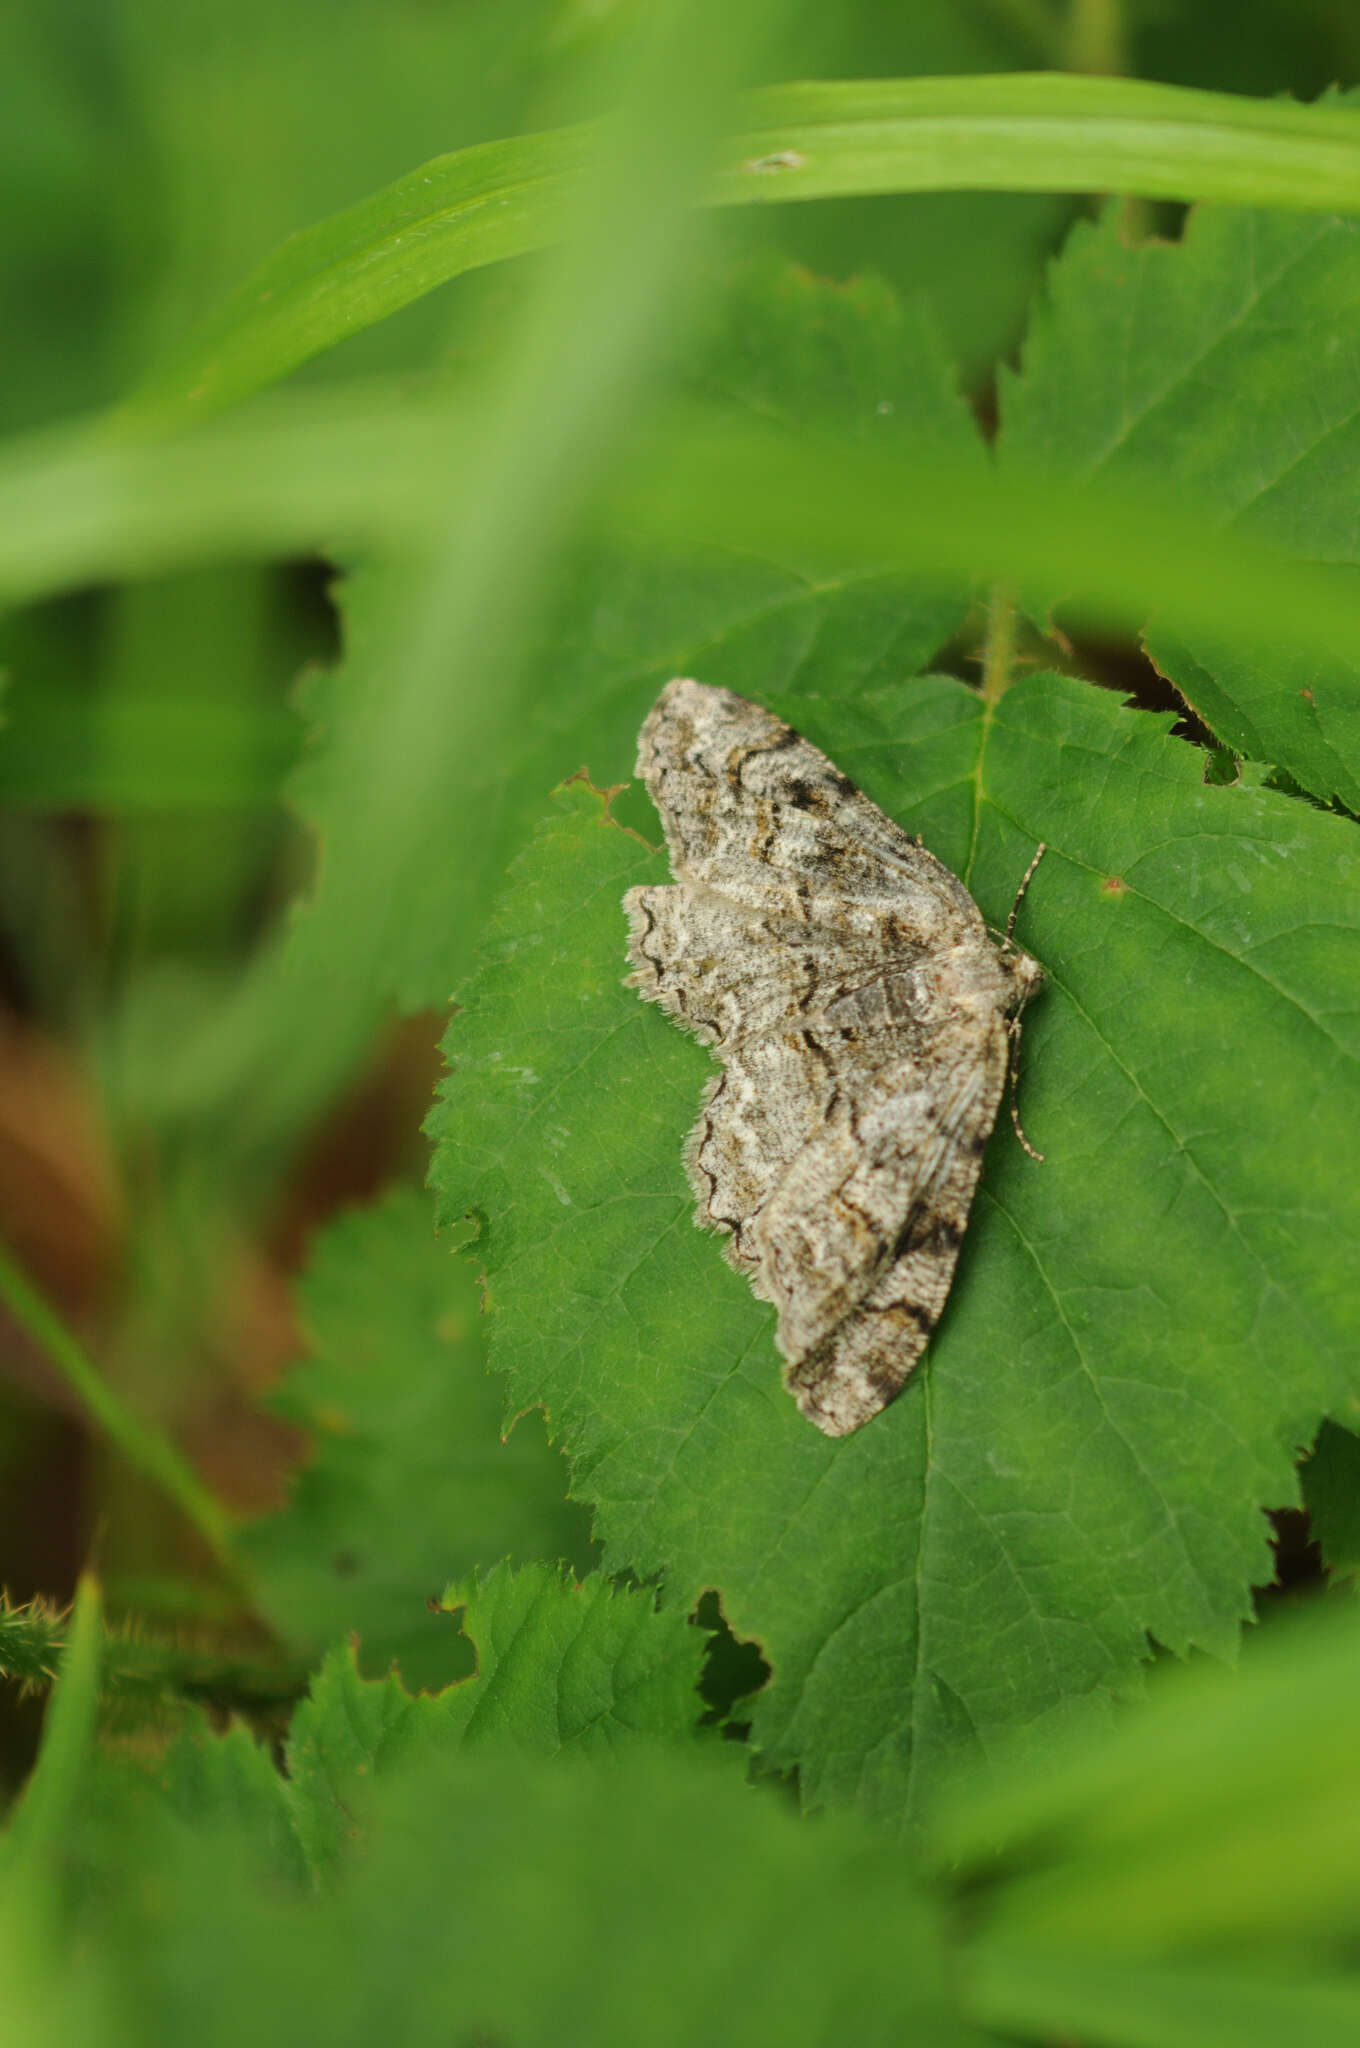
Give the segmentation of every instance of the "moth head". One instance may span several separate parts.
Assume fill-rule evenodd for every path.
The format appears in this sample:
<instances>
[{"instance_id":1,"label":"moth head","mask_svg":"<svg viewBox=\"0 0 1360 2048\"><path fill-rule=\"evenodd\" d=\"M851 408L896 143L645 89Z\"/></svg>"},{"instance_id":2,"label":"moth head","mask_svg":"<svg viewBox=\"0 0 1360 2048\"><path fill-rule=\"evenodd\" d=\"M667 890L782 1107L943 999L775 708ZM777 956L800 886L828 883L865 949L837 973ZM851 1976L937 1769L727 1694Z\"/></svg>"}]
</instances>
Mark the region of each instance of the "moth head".
<instances>
[{"instance_id":1,"label":"moth head","mask_svg":"<svg viewBox=\"0 0 1360 2048\"><path fill-rule=\"evenodd\" d=\"M1019 948L1009 946L998 951L998 963L1008 983L1008 993L1006 1007L1010 1014L1017 1015L1044 982L1044 970L1038 961Z\"/></svg>"}]
</instances>

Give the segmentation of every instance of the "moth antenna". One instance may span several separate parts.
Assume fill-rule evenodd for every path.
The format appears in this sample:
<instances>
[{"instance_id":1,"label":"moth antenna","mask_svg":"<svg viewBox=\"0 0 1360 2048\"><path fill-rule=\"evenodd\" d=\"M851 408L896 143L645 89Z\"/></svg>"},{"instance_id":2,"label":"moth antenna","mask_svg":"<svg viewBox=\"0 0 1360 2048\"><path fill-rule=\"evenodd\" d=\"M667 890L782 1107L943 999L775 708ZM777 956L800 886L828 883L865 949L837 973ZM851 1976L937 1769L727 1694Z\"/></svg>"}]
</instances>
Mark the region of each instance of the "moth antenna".
<instances>
[{"instance_id":1,"label":"moth antenna","mask_svg":"<svg viewBox=\"0 0 1360 2048\"><path fill-rule=\"evenodd\" d=\"M1018 1015L1010 1020L1008 1028L1011 1041L1009 1067L1009 1111L1015 1134L1024 1151L1038 1163L1044 1163L1046 1156L1033 1147L1026 1135L1020 1120L1018 1106L1019 1050L1022 1032L1021 1019ZM1035 856L1035 865L1039 856Z\"/></svg>"},{"instance_id":2,"label":"moth antenna","mask_svg":"<svg viewBox=\"0 0 1360 2048\"><path fill-rule=\"evenodd\" d=\"M1017 890L1005 927L1005 937L1008 942L1012 939L1019 908L1034 874L1047 849L1046 843L1040 842Z\"/></svg>"}]
</instances>

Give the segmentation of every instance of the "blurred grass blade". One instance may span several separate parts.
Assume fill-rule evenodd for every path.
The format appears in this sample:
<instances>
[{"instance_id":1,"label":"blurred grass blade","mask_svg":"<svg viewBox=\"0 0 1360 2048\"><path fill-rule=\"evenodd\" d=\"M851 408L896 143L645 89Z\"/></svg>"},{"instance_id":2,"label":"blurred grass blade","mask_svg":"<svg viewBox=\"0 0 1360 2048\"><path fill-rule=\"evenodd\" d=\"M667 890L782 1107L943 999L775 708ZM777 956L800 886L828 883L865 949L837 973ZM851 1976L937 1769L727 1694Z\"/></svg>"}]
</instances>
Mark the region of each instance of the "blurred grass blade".
<instances>
[{"instance_id":1,"label":"blurred grass blade","mask_svg":"<svg viewBox=\"0 0 1360 2048\"><path fill-rule=\"evenodd\" d=\"M636 446L607 511L614 530L674 544L700 543L862 565L866 559L922 576L969 577L1068 592L1072 611L1101 624L1137 629L1154 609L1160 619L1209 624L1232 637L1277 631L1282 616L1301 641L1322 652L1354 642L1360 601L1350 566L1303 562L1222 530L1182 508L1128 486L1117 493L1033 474L964 473L958 465L913 458L908 467L887 454L745 423L697 407L677 409Z\"/></svg>"},{"instance_id":2,"label":"blurred grass blade","mask_svg":"<svg viewBox=\"0 0 1360 2048\"><path fill-rule=\"evenodd\" d=\"M962 474L958 465L915 456L908 471L890 457L735 421L730 414L684 407L636 433L627 467L609 489L603 519L618 532L665 542L827 554L950 579L974 576L1071 591L1087 617L1112 625L1139 626L1150 614L1245 640L1274 632L1285 615L1300 646L1323 654L1354 639L1357 606L1348 567L1303 562L1219 531L1183 507L1025 474ZM420 559L428 549L437 505L454 468L477 506L493 501L497 458L473 423L473 402L418 399L380 383L287 393L171 442L98 444L68 436L36 439L0 455L0 597L17 603L108 578L147 576L229 554L267 555L315 546L406 545Z\"/></svg>"},{"instance_id":3,"label":"blurred grass blade","mask_svg":"<svg viewBox=\"0 0 1360 2048\"><path fill-rule=\"evenodd\" d=\"M54 2048L74 2039L97 2039L86 1985L72 1969L66 1931L67 1867L72 1831L88 1786L98 1707L102 1635L102 1600L98 1582L87 1572L80 1577L59 1671L46 1711L38 1759L10 1813L0 1844L0 1970L6 2038Z\"/></svg>"},{"instance_id":4,"label":"blurred grass blade","mask_svg":"<svg viewBox=\"0 0 1360 2048\"><path fill-rule=\"evenodd\" d=\"M1360 211L1360 114L1341 105L1315 108L1123 79L1082 78L1063 74L1005 74L998 76L819 82L759 89L737 105L739 131L725 146L708 197L717 204L773 203L850 195L963 190L1128 192L1148 197L1345 212ZM356 205L289 238L174 357L157 368L109 422L124 431L185 422L239 400L464 271L547 245L562 236L609 145L605 129L582 126L488 143L433 159Z\"/></svg>"},{"instance_id":5,"label":"blurred grass blade","mask_svg":"<svg viewBox=\"0 0 1360 2048\"><path fill-rule=\"evenodd\" d=\"M270 383L344 337L380 321L456 275L546 246L560 238L600 138L585 125L478 145L433 159L358 204L289 238L259 266L206 327L191 336L184 352L165 364L121 412L128 423L176 422L218 410Z\"/></svg>"},{"instance_id":6,"label":"blurred grass blade","mask_svg":"<svg viewBox=\"0 0 1360 2048\"><path fill-rule=\"evenodd\" d=\"M129 1409L7 1252L0 1245L0 1298L17 1321L34 1339L77 1398L87 1416L134 1468L156 1483L204 1539L221 1565L235 1572L230 1550L229 1521L224 1509L165 1434Z\"/></svg>"},{"instance_id":7,"label":"blurred grass blade","mask_svg":"<svg viewBox=\"0 0 1360 2048\"><path fill-rule=\"evenodd\" d=\"M1351 2048L1360 2035L1360 1981L1340 1974L1244 1972L1240 1967L1181 1962L1158 1968L1093 1954L1059 1957L1027 1950L995 1948L984 1942L975 1955L965 1994L966 2007L979 2023L995 2028L999 2037L1100 2042L1106 2048L1279 2048L1279 2043L1299 2039L1313 2048Z\"/></svg>"},{"instance_id":8,"label":"blurred grass blade","mask_svg":"<svg viewBox=\"0 0 1360 2048\"><path fill-rule=\"evenodd\" d=\"M1304 107L1133 79L1018 73L993 76L814 82L769 87L751 95L746 106L753 130L738 139L716 195L726 204L931 190L1111 191L1147 197L1346 212L1360 210L1360 115L1344 106Z\"/></svg>"},{"instance_id":9,"label":"blurred grass blade","mask_svg":"<svg viewBox=\"0 0 1360 2048\"><path fill-rule=\"evenodd\" d=\"M938 1866L965 1885L973 1929L962 1979L970 2011L1000 2032L1057 2034L1142 2048L1266 2048L1294 2036L1340 2048L1360 2037L1360 1978L1340 1971L1353 1960L1356 1898L1360 1895L1360 1766L1355 1741L1355 1702L1360 1674L1360 1618L1352 1602L1327 1601L1250 1641L1239 1672L1211 1666L1162 1673L1151 1701L1113 1730L1048 1745L1034 1740L964 1780L938 1806L933 1845Z\"/></svg>"},{"instance_id":10,"label":"blurred grass blade","mask_svg":"<svg viewBox=\"0 0 1360 2048\"><path fill-rule=\"evenodd\" d=\"M14 1809L0 1849L0 1878L9 1890L20 1883L27 1891L37 1880L36 1866L53 1860L67 1821L73 1812L93 1734L97 1707L101 1627L101 1597L97 1582L87 1573L80 1582L60 1668L46 1715L41 1749L34 1769Z\"/></svg>"},{"instance_id":11,"label":"blurred grass blade","mask_svg":"<svg viewBox=\"0 0 1360 2048\"><path fill-rule=\"evenodd\" d=\"M1065 1744L1061 1755L1035 1741L990 1778L967 1782L940 1808L934 1837L939 1861L976 1887L979 1932L998 1947L1103 1955L1146 1961L1199 1954L1288 1956L1351 1941L1360 1886L1360 1756L1355 1744L1355 1702L1360 1681L1360 1614L1350 1601L1331 1601L1252 1644L1239 1673L1208 1665L1166 1674L1152 1702L1113 1734Z\"/></svg>"},{"instance_id":12,"label":"blurred grass blade","mask_svg":"<svg viewBox=\"0 0 1360 2048\"><path fill-rule=\"evenodd\" d=\"M116 441L69 429L26 436L0 449L0 602L18 603L84 583L143 576L223 556L257 559L324 545L337 547L418 541L427 531L435 493L444 483L431 407L381 382L315 392L291 392L176 440Z\"/></svg>"}]
</instances>

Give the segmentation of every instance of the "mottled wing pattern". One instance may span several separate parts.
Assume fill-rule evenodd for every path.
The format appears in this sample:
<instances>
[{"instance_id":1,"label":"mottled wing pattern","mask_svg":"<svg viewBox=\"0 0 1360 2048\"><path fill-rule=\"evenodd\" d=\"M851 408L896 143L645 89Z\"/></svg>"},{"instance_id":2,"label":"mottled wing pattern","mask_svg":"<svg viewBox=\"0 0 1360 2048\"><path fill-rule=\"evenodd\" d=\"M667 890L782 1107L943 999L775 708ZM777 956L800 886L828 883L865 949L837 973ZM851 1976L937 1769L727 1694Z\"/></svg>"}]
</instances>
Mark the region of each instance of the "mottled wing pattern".
<instances>
[{"instance_id":1,"label":"mottled wing pattern","mask_svg":"<svg viewBox=\"0 0 1360 2048\"><path fill-rule=\"evenodd\" d=\"M777 1284L775 1267L759 1251L751 1230L787 1167L820 1131L822 1153L859 1142L861 1097L868 1074L887 1066L898 1112L920 1118L937 1084L912 1057L939 1036L931 976L900 961L886 968L881 950L866 940L829 934L733 904L704 886L678 885L635 888L626 895L634 984L722 1054L725 1072L712 1084L685 1157L704 1223L733 1233L727 1254L770 1301L787 1302L793 1282ZM807 1160L792 1181L789 1199L774 1214L794 1207L811 1167Z\"/></svg>"},{"instance_id":2,"label":"mottled wing pattern","mask_svg":"<svg viewBox=\"0 0 1360 2048\"><path fill-rule=\"evenodd\" d=\"M828 1245L791 1287L787 1309L780 1300L780 1346L788 1362L784 1379L803 1413L828 1435L841 1436L860 1428L900 1393L938 1323L947 1299L983 1156L1005 1082L1009 1040L999 1018L980 1059L972 1044L949 1077L936 1072L937 1089L918 1089L901 1100L897 1156L882 1157L859 1176L870 1187L880 1182L880 1200L861 1211L851 1205L858 1188L851 1182L838 1200L841 1213L825 1233ZM769 1215L764 1230L779 1239L778 1217ZM848 1278L857 1252L862 1285ZM824 1330L816 1336L815 1310L823 1306Z\"/></svg>"},{"instance_id":3,"label":"mottled wing pattern","mask_svg":"<svg viewBox=\"0 0 1360 2048\"><path fill-rule=\"evenodd\" d=\"M820 751L769 712L734 694L682 678L666 686L641 729L637 765L661 816L678 876L706 884L730 899L802 924L827 923L835 933L856 932L933 949L986 929L969 894L951 873L881 812Z\"/></svg>"},{"instance_id":4,"label":"mottled wing pattern","mask_svg":"<svg viewBox=\"0 0 1360 2048\"><path fill-rule=\"evenodd\" d=\"M750 909L702 885L682 884L634 888L625 897L635 984L708 1044L727 1045L804 1021L819 992L845 970L846 941L778 916ZM857 950L871 974L876 955L866 944Z\"/></svg>"},{"instance_id":5,"label":"mottled wing pattern","mask_svg":"<svg viewBox=\"0 0 1360 2048\"><path fill-rule=\"evenodd\" d=\"M1040 973L1026 955L999 955L963 885L878 811L818 751L765 711L729 693L684 680L668 686L642 729L639 764L665 823L678 883L628 892L633 983L719 1052L724 1071L711 1083L685 1155L702 1222L727 1232L726 1256L776 1308L787 1383L805 1414L830 1436L856 1430L900 1391L942 1312L1007 1065L1007 1014Z\"/></svg>"},{"instance_id":6,"label":"mottled wing pattern","mask_svg":"<svg viewBox=\"0 0 1360 2048\"><path fill-rule=\"evenodd\" d=\"M634 985L689 1027L703 1042L720 1048L725 1070L710 1086L686 1151L686 1163L704 1224L733 1233L725 1249L731 1262L754 1279L758 1269L748 1230L789 1161L825 1118L831 1091L825 1069L809 1060L803 1003L810 1001L837 958L835 943L818 942L806 929L729 902L707 888L681 885L634 889L626 895Z\"/></svg>"}]
</instances>

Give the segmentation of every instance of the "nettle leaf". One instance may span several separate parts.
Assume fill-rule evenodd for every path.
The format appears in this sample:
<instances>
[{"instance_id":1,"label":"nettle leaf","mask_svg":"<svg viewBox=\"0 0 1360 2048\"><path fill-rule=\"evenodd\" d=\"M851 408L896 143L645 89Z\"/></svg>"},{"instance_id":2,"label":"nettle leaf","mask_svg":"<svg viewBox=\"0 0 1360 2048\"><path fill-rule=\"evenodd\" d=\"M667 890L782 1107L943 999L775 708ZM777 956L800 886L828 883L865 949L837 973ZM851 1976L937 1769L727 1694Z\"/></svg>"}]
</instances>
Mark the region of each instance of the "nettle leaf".
<instances>
[{"instance_id":1,"label":"nettle leaf","mask_svg":"<svg viewBox=\"0 0 1360 2048\"><path fill-rule=\"evenodd\" d=\"M133 1846L152 1838L239 1830L249 1841L253 1864L281 1887L300 1892L309 1888L310 1874L291 1811L288 1790L266 1746L258 1742L243 1723L233 1722L223 1731L215 1730L201 1710L184 1708L181 1726L162 1748L111 1745L94 1752L69 1861L72 1905L79 1909L91 1905L110 1882L109 1874Z\"/></svg>"},{"instance_id":2,"label":"nettle leaf","mask_svg":"<svg viewBox=\"0 0 1360 2048\"><path fill-rule=\"evenodd\" d=\"M545 1439L541 1416L526 1414L502 1440L503 1389L487 1372L475 1268L435 1238L428 1195L398 1186L371 1208L343 1215L321 1234L301 1289L301 1309L313 1354L292 1368L269 1405L314 1434L316 1452L298 1475L288 1507L243 1531L240 1543L255 1574L260 1608L286 1643L308 1656L352 1630L362 1639L364 1668L380 1670L397 1657L409 1684L444 1682L465 1666L452 1626L429 1610L449 1576L509 1553L589 1560L585 1517L565 1501L567 1472Z\"/></svg>"},{"instance_id":3,"label":"nettle leaf","mask_svg":"<svg viewBox=\"0 0 1360 2048\"><path fill-rule=\"evenodd\" d=\"M315 1870L330 1868L356 1827L350 1812L360 1782L414 1760L436 1757L465 1740L498 1741L533 1755L608 1754L642 1740L687 1737L704 1706L697 1689L706 1638L675 1609L659 1611L652 1593L616 1586L596 1573L578 1584L550 1566L499 1567L482 1579L448 1589L445 1606L465 1611L464 1630L476 1649L476 1673L437 1695L410 1696L394 1679L361 1678L351 1648L332 1651L294 1717L287 1753L299 1833Z\"/></svg>"},{"instance_id":4,"label":"nettle leaf","mask_svg":"<svg viewBox=\"0 0 1360 2048\"><path fill-rule=\"evenodd\" d=\"M331 1650L313 1679L307 1698L297 1706L290 1728L286 1758L295 1830L311 1871L320 1879L334 1870L360 1831L354 1812L356 1787L379 1771L419 1755L430 1743L437 1714L437 1695L407 1693L395 1675L366 1680L360 1673L352 1644Z\"/></svg>"},{"instance_id":5,"label":"nettle leaf","mask_svg":"<svg viewBox=\"0 0 1360 2048\"><path fill-rule=\"evenodd\" d=\"M672 1736L691 1730L703 1706L697 1692L706 1638L673 1611L658 1611L653 1593L615 1585L597 1573L578 1583L538 1566L515 1571L504 1565L481 1581L448 1588L444 1607L465 1610L464 1628L477 1647L477 1675L443 1696L448 1725L466 1736L507 1741L545 1756L566 1748L606 1752L644 1736Z\"/></svg>"},{"instance_id":6,"label":"nettle leaf","mask_svg":"<svg viewBox=\"0 0 1360 2048\"><path fill-rule=\"evenodd\" d=\"M642 547L573 559L531 665L538 679L534 705L511 752L467 762L460 786L442 790L438 812L429 817L421 886L392 925L377 973L403 1010L443 1006L462 973L509 859L529 836L547 790L585 761L631 761L637 727L663 681L680 672L734 685L753 668L783 689L843 690L849 678L908 674L928 661L960 625L969 593L883 573L878 562L831 571L811 557L777 561L715 548L692 554ZM742 277L713 313L690 359L690 379L710 396L814 432L980 469L984 452L929 317L871 281L836 287L797 271L761 265ZM365 564L339 588L348 645L344 666L309 683L307 707L321 733L348 717L352 698L370 692L401 637L417 569L381 559ZM325 840L343 834L354 805L323 740L294 778L293 795Z\"/></svg>"},{"instance_id":7,"label":"nettle leaf","mask_svg":"<svg viewBox=\"0 0 1360 2048\"><path fill-rule=\"evenodd\" d=\"M1190 217L1183 241L1127 247L1112 209L1098 226L1078 226L1050 274L1048 303L1035 309L1020 377L1003 373L1003 463L1129 490L1148 503L1167 496L1202 509L1206 518L1308 559L1331 563L1360 592L1360 547L1354 513L1354 479L1360 452L1360 227L1355 220L1207 208ZM1149 654L1221 740L1241 755L1282 766L1306 791L1360 809L1360 667L1347 647L1325 664L1294 646L1285 620L1276 644L1245 648L1226 639L1176 637L1153 623L1147 634Z\"/></svg>"},{"instance_id":8,"label":"nettle leaf","mask_svg":"<svg viewBox=\"0 0 1360 2048\"><path fill-rule=\"evenodd\" d=\"M1027 1159L1004 1124L993 1136L946 1318L902 1400L854 1437L832 1444L805 1423L781 1388L769 1314L697 1229L680 1156L711 1061L623 983L623 889L667 877L665 859L611 821L594 792L573 783L516 866L445 1046L453 1070L432 1121L442 1215L479 1218L493 1354L519 1399L543 1401L572 1458L576 1494L595 1503L607 1568L664 1575L665 1597L684 1607L713 1586L737 1635L758 1638L775 1676L754 1707L753 1735L777 1764L798 1764L810 1799L857 1799L885 1816L913 1812L941 1763L1019 1726L1049 1733L1135 1686L1147 1639L1231 1656L1251 1585L1272 1572L1262 1507L1297 1497L1292 1461L1325 1410L1360 1415L1353 1332L1360 1309L1360 1190L1334 1173L1336 1138L1360 1112L1360 1019L1341 997L1360 919L1360 860L1348 825L1259 786L1205 787L1202 753L1095 688L1055 676L1031 676L994 707L946 677L864 692L854 704L776 696L772 704L957 871L998 924L1038 840L1050 847L1022 909L1021 935L1051 978L1027 1017L1022 1107L1046 1166Z\"/></svg>"}]
</instances>

